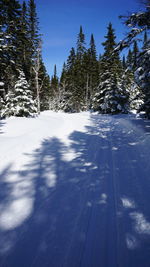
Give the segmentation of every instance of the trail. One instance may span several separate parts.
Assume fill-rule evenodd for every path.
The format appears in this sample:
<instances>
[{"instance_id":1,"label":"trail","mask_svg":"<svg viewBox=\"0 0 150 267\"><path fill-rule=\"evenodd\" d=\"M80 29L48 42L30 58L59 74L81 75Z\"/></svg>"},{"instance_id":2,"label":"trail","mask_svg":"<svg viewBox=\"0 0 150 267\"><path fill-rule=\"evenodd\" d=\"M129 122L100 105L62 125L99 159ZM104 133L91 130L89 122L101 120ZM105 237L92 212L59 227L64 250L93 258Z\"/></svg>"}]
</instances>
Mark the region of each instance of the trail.
<instances>
[{"instance_id":1,"label":"trail","mask_svg":"<svg viewBox=\"0 0 150 267\"><path fill-rule=\"evenodd\" d=\"M132 115L118 115L112 116L87 113L71 114L44 112L39 117L31 119L17 118L6 119L0 127L0 145L1 149L0 158L1 165L0 172L0 267L95 267L150 267L149 253L150 249L150 211L149 207L150 197L150 122Z\"/></svg>"}]
</instances>

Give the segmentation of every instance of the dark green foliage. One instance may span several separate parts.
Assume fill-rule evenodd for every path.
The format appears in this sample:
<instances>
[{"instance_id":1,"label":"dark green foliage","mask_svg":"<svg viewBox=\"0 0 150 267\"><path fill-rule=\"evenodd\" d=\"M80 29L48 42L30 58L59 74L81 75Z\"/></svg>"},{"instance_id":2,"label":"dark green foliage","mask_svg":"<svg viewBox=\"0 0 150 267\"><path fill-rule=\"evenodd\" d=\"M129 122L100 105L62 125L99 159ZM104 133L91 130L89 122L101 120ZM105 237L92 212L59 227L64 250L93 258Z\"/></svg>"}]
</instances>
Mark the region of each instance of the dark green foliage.
<instances>
[{"instance_id":1,"label":"dark green foliage","mask_svg":"<svg viewBox=\"0 0 150 267\"><path fill-rule=\"evenodd\" d=\"M40 93L39 96L40 94L41 110L41 111L46 110L50 109L49 108L49 101L51 94L51 90L50 79L49 75L48 75L44 64L42 60L42 57L40 60L39 78Z\"/></svg>"},{"instance_id":2,"label":"dark green foliage","mask_svg":"<svg viewBox=\"0 0 150 267\"><path fill-rule=\"evenodd\" d=\"M123 56L122 63L123 70L124 69L126 69L127 65L126 64L126 60L125 56Z\"/></svg>"},{"instance_id":3,"label":"dark green foliage","mask_svg":"<svg viewBox=\"0 0 150 267\"><path fill-rule=\"evenodd\" d=\"M85 45L85 36L83 32L82 26L80 26L80 31L77 38L77 59L80 60L82 59L84 54L86 50Z\"/></svg>"},{"instance_id":4,"label":"dark green foliage","mask_svg":"<svg viewBox=\"0 0 150 267\"><path fill-rule=\"evenodd\" d=\"M91 105L93 96L97 88L99 81L99 62L98 64L96 49L95 42L93 34L92 33L90 43L90 47L88 51L89 55L88 64L87 64L89 68L88 72L89 82L89 91L90 107Z\"/></svg>"},{"instance_id":5,"label":"dark green foliage","mask_svg":"<svg viewBox=\"0 0 150 267\"><path fill-rule=\"evenodd\" d=\"M142 103L142 108L150 117L149 71L150 73L149 52L150 45L148 35L150 27L149 23L150 19L150 15L149 0L145 0L145 11L126 17L125 25L130 25L131 30L125 39L116 48L116 39L115 32L111 23L109 23L103 44L104 48L104 53L97 59L96 47L93 33L91 36L89 47L86 47L85 36L81 25L77 40L76 49L72 48L66 63L64 63L60 80L57 75L56 64L51 81L47 73L42 59L41 36L39 32L39 23L36 10L36 0L28 0L27 5L24 0L21 5L18 0L0 0L0 98L0 110L4 108L4 101L6 93L7 95L7 106L13 110L12 105L14 105L15 90L15 86L18 79L18 70L22 70L29 86L27 92L37 100L38 111L51 108L56 110L61 109L67 112L78 112L88 110L93 106L93 109L102 113L108 113L115 114L121 112L127 112L128 108L136 107ZM138 48L138 44L135 36L145 30L142 51ZM119 51L132 44L127 56L120 60ZM137 71L135 77L137 85L135 85L133 72ZM21 116L26 116L22 112Z\"/></svg>"},{"instance_id":6,"label":"dark green foliage","mask_svg":"<svg viewBox=\"0 0 150 267\"><path fill-rule=\"evenodd\" d=\"M144 34L143 46L143 50L147 48L148 46L148 42L149 42L148 38L147 31L145 31Z\"/></svg>"},{"instance_id":7,"label":"dark green foliage","mask_svg":"<svg viewBox=\"0 0 150 267\"><path fill-rule=\"evenodd\" d=\"M39 32L35 1L30 0L27 7L25 1L23 1L22 5L16 0L0 0L0 81L3 85L3 88L0 90L0 94L4 99L6 94L10 95L14 98L14 90L15 84L18 78L18 70L23 70L24 73L31 90L34 94L34 98L36 98L36 87L35 76L34 68L36 64L38 55L38 49L40 40L40 36ZM48 104L49 100L46 101L45 98L47 99L46 94L46 90L49 95L50 85L50 80L46 72L44 64L41 57L40 61L39 72L39 82L41 98L42 103L41 104L42 108L48 108Z\"/></svg>"},{"instance_id":8,"label":"dark green foliage","mask_svg":"<svg viewBox=\"0 0 150 267\"><path fill-rule=\"evenodd\" d=\"M126 62L127 67L131 70L132 70L133 63L133 59L131 49L129 49Z\"/></svg>"},{"instance_id":9,"label":"dark green foliage","mask_svg":"<svg viewBox=\"0 0 150 267\"><path fill-rule=\"evenodd\" d=\"M59 84L59 80L57 76L57 68L55 64L54 69L54 75L52 77L51 82L51 86L54 92L54 95L58 94L57 93Z\"/></svg>"},{"instance_id":10,"label":"dark green foliage","mask_svg":"<svg viewBox=\"0 0 150 267\"><path fill-rule=\"evenodd\" d=\"M121 78L123 72L122 63L119 57L119 52L114 50L116 43L115 41L116 37L111 22L110 24L109 22L107 35L105 36L106 40L103 44L104 48L104 53L100 60L100 82L97 93L95 95L93 102L93 109L102 113L109 113L114 114L127 111L127 105L128 95L125 88L124 89L124 85L122 89L123 82Z\"/></svg>"},{"instance_id":11,"label":"dark green foliage","mask_svg":"<svg viewBox=\"0 0 150 267\"><path fill-rule=\"evenodd\" d=\"M137 60L138 62L139 49L137 43L136 39L135 41L134 39L133 50L133 70L134 72L137 68L138 64Z\"/></svg>"},{"instance_id":12,"label":"dark green foliage","mask_svg":"<svg viewBox=\"0 0 150 267\"><path fill-rule=\"evenodd\" d=\"M89 109L91 105L93 96L95 92L98 85L99 77L99 64L97 59L96 48L93 34L91 36L90 45L89 49L86 49L85 44L85 37L81 25L79 33L77 37L77 44L76 53L74 48L71 49L66 65L63 68L62 75L60 80L61 100L61 109L71 112L77 112Z\"/></svg>"},{"instance_id":13,"label":"dark green foliage","mask_svg":"<svg viewBox=\"0 0 150 267\"><path fill-rule=\"evenodd\" d=\"M36 5L34 0L29 0L28 7L28 28L29 38L31 46L31 52L33 56L35 52L36 54L36 51L38 47L40 38L39 32L39 28L38 24L39 25L36 9Z\"/></svg>"},{"instance_id":14,"label":"dark green foliage","mask_svg":"<svg viewBox=\"0 0 150 267\"><path fill-rule=\"evenodd\" d=\"M143 101L144 101L140 109L140 110L144 111L147 117L150 118L150 92L149 88L150 82L150 74L149 76L150 70L150 40L147 33L149 33L150 27L150 4L149 0L146 0L142 3L144 3L144 7L143 11L137 12L135 13L130 16L126 16L125 19L125 24L130 27L130 28L129 32L124 40L118 45L118 49L122 50L124 47L129 46L133 43L134 43L134 49L136 56L133 61L133 67L135 64L134 72L136 69L135 76L135 80L143 97ZM142 32L143 32L145 31L144 35L144 39L142 51L138 51L135 38Z\"/></svg>"}]
</instances>

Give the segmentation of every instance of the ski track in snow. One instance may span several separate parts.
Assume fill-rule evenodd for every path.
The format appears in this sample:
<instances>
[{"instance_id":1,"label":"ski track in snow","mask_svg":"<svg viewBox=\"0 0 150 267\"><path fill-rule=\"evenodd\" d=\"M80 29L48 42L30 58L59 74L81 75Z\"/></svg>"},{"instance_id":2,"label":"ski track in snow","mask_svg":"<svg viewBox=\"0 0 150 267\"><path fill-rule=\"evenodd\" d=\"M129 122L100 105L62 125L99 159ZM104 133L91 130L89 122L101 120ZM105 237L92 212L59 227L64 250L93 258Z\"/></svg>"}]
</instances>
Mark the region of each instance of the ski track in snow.
<instances>
[{"instance_id":1,"label":"ski track in snow","mask_svg":"<svg viewBox=\"0 0 150 267\"><path fill-rule=\"evenodd\" d=\"M94 114L87 112L76 114L67 114L47 111L36 118L10 118L0 122L0 256L0 267L150 267L150 261L150 160L150 122L134 115L117 115L113 116Z\"/></svg>"}]
</instances>

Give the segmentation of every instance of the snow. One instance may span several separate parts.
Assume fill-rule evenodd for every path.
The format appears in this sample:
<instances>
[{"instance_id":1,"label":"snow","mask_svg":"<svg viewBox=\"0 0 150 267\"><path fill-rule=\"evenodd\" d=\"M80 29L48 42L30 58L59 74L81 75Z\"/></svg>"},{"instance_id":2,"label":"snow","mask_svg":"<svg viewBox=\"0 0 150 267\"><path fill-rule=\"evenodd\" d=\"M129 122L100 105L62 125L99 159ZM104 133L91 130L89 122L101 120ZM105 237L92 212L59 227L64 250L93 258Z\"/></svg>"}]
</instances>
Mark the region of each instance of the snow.
<instances>
[{"instance_id":1,"label":"snow","mask_svg":"<svg viewBox=\"0 0 150 267\"><path fill-rule=\"evenodd\" d=\"M149 249L150 245L150 214L149 210L150 196L150 182L149 178L150 170L149 158L150 144L150 121L146 120L135 114L125 114L113 116L87 112L71 114L66 114L62 112L44 111L40 116L32 118L11 117L0 121L0 235L0 267L15 267L20 266L24 267L31 266L35 267L48 266L55 267L59 266L72 267L97 267L101 266L110 267L122 266L137 267L150 267Z\"/></svg>"}]
</instances>

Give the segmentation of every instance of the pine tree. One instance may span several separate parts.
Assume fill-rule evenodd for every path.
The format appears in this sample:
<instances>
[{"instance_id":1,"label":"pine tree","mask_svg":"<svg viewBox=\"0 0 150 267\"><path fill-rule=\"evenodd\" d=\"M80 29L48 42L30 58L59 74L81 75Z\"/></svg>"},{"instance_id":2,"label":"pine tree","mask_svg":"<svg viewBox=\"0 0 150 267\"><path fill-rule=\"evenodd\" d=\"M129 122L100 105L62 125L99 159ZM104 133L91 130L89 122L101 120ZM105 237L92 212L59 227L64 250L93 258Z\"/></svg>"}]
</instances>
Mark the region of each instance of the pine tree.
<instances>
[{"instance_id":1,"label":"pine tree","mask_svg":"<svg viewBox=\"0 0 150 267\"><path fill-rule=\"evenodd\" d=\"M89 106L91 106L92 99L98 85L99 79L99 62L98 64L96 49L95 42L93 34L91 36L90 44L90 48L88 50L88 55L89 55L87 59L88 59L86 64L88 67L87 76L88 78L87 83L88 81L88 85L89 97L88 95L89 101Z\"/></svg>"},{"instance_id":2,"label":"pine tree","mask_svg":"<svg viewBox=\"0 0 150 267\"><path fill-rule=\"evenodd\" d=\"M139 52L139 48L138 47L137 42L138 41L134 40L133 48L132 57L133 63L133 67L132 68L134 72L137 68L137 64Z\"/></svg>"},{"instance_id":3,"label":"pine tree","mask_svg":"<svg viewBox=\"0 0 150 267\"><path fill-rule=\"evenodd\" d=\"M37 67L37 63L39 56L39 48L41 51L41 37L39 33L39 21L37 15L35 0L29 0L28 5L28 33L29 49L30 47L29 54L31 62L29 69L30 73L29 82L31 90L33 90L34 96L37 97L37 79L36 75L38 73L34 71L36 65Z\"/></svg>"},{"instance_id":4,"label":"pine tree","mask_svg":"<svg viewBox=\"0 0 150 267\"><path fill-rule=\"evenodd\" d=\"M108 31L106 37L105 35L106 40L103 44L104 48L104 53L101 59L101 63L100 66L101 70L100 75L100 84L97 92L93 100L93 109L102 113L108 113L115 114L121 112L126 112L126 104L128 97L127 93L125 89L123 90L121 86L122 84L121 75L122 77L122 65L117 51L114 51L116 44L115 40L116 38L111 22L108 26Z\"/></svg>"},{"instance_id":5,"label":"pine tree","mask_svg":"<svg viewBox=\"0 0 150 267\"><path fill-rule=\"evenodd\" d=\"M5 93L4 87L4 83L2 82L0 82L0 120L2 117L1 113L2 115L2 111L4 108L5 103L4 102L4 91Z\"/></svg>"},{"instance_id":6,"label":"pine tree","mask_svg":"<svg viewBox=\"0 0 150 267\"><path fill-rule=\"evenodd\" d=\"M20 19L21 6L20 5L18 1L14 0L10 1L1 0L0 3L0 81L4 83L5 95L8 91L9 90L7 89L12 90L15 79L14 79L13 83L9 83L9 79L6 78L11 76L15 78L16 74L16 67L15 69L17 55L17 51L16 46L18 35L18 27Z\"/></svg>"},{"instance_id":7,"label":"pine tree","mask_svg":"<svg viewBox=\"0 0 150 267\"><path fill-rule=\"evenodd\" d=\"M16 66L18 68L23 69L24 72L26 76L27 80L30 80L30 70L32 62L31 59L30 47L31 43L29 37L28 23L27 8L25 0L22 5L20 23L19 21L18 31L18 35L16 45L17 49ZM22 60L19 59L21 58Z\"/></svg>"},{"instance_id":8,"label":"pine tree","mask_svg":"<svg viewBox=\"0 0 150 267\"><path fill-rule=\"evenodd\" d=\"M60 79L60 83L63 87L63 83L64 85L66 81L67 70L66 63L64 62L61 75Z\"/></svg>"},{"instance_id":9,"label":"pine tree","mask_svg":"<svg viewBox=\"0 0 150 267\"><path fill-rule=\"evenodd\" d=\"M42 58L40 60L39 78L40 96L39 96L40 98L40 109L41 111L46 110L50 109L49 108L49 104L51 93L51 83L49 75L48 75L44 64Z\"/></svg>"},{"instance_id":10,"label":"pine tree","mask_svg":"<svg viewBox=\"0 0 150 267\"><path fill-rule=\"evenodd\" d=\"M122 61L122 66L124 70L126 69L127 65L126 64L126 60L125 56L123 56Z\"/></svg>"},{"instance_id":11,"label":"pine tree","mask_svg":"<svg viewBox=\"0 0 150 267\"><path fill-rule=\"evenodd\" d=\"M85 45L85 36L82 29L82 26L80 26L80 30L78 35L77 38L76 60L75 63L74 67L74 71L76 74L74 77L74 89L73 98L75 110L78 112L86 109L86 97L87 71L87 51Z\"/></svg>"},{"instance_id":12,"label":"pine tree","mask_svg":"<svg viewBox=\"0 0 150 267\"><path fill-rule=\"evenodd\" d=\"M57 68L55 64L54 66L54 73L51 79L51 87L52 97L51 102L52 102L51 106L52 104L52 109L58 110L59 109L60 99L60 93L59 80L57 74Z\"/></svg>"},{"instance_id":13,"label":"pine tree","mask_svg":"<svg viewBox=\"0 0 150 267\"><path fill-rule=\"evenodd\" d=\"M140 111L144 111L145 112L147 117L150 119L150 92L149 88L150 82L150 45L150 38L147 42L147 43L146 47L144 47L142 52L139 55L138 63L138 67L135 73L135 79L138 85L141 89L144 96L143 103L141 107L140 106Z\"/></svg>"},{"instance_id":14,"label":"pine tree","mask_svg":"<svg viewBox=\"0 0 150 267\"><path fill-rule=\"evenodd\" d=\"M72 47L69 54L65 68L63 68L63 71L61 79L61 88L62 94L60 108L66 112L75 112L76 110L75 105L76 107L75 99L76 89L75 85L76 79L76 56L75 49Z\"/></svg>"},{"instance_id":15,"label":"pine tree","mask_svg":"<svg viewBox=\"0 0 150 267\"><path fill-rule=\"evenodd\" d=\"M2 115L3 117L16 116L23 117L27 117L35 115L37 113L37 109L30 90L29 91L29 86L26 79L24 74L23 71L20 71L19 77L15 85L14 92L9 92L6 96L6 105Z\"/></svg>"},{"instance_id":16,"label":"pine tree","mask_svg":"<svg viewBox=\"0 0 150 267\"><path fill-rule=\"evenodd\" d=\"M82 26L80 26L80 31L77 38L77 58L78 60L82 60L84 54L86 50L85 45L85 36L83 32Z\"/></svg>"},{"instance_id":17,"label":"pine tree","mask_svg":"<svg viewBox=\"0 0 150 267\"><path fill-rule=\"evenodd\" d=\"M131 49L129 49L126 62L127 67L131 70L133 69L133 58L132 55L133 57Z\"/></svg>"},{"instance_id":18,"label":"pine tree","mask_svg":"<svg viewBox=\"0 0 150 267\"><path fill-rule=\"evenodd\" d=\"M135 73L135 80L138 85L142 91L142 93L144 96L144 102L140 108L140 110L144 111L147 117L150 118L150 92L149 88L150 80L150 56L149 58L150 52L150 41L146 34L145 33L144 39L144 43L142 51L139 54L137 62L137 69ZM134 13L130 16L126 16L125 19L125 24L130 27L130 30L125 39L118 44L118 49L122 50L125 47L130 46L138 35L145 31L149 32L150 28L150 5L149 0L146 0L142 3L144 3L144 7L143 11L136 12Z\"/></svg>"},{"instance_id":19,"label":"pine tree","mask_svg":"<svg viewBox=\"0 0 150 267\"><path fill-rule=\"evenodd\" d=\"M5 108L4 106L1 112L1 117L3 118L8 117L16 115L15 114L16 109L14 108L16 108L15 105L16 104L14 100L14 93L11 91L9 91L7 95L6 93L5 100Z\"/></svg>"},{"instance_id":20,"label":"pine tree","mask_svg":"<svg viewBox=\"0 0 150 267\"><path fill-rule=\"evenodd\" d=\"M57 76L57 68L55 64L54 67L54 73L51 80L51 85L53 89L54 93L54 95L56 95L58 90L59 80Z\"/></svg>"},{"instance_id":21,"label":"pine tree","mask_svg":"<svg viewBox=\"0 0 150 267\"><path fill-rule=\"evenodd\" d=\"M143 50L147 48L148 42L148 38L147 31L145 31L144 34L143 47L142 46Z\"/></svg>"},{"instance_id":22,"label":"pine tree","mask_svg":"<svg viewBox=\"0 0 150 267\"><path fill-rule=\"evenodd\" d=\"M29 0L28 9L28 25L29 37L31 48L31 56L34 57L34 55L36 52L39 45L40 38L39 29L39 23L37 15L35 0Z\"/></svg>"}]
</instances>

